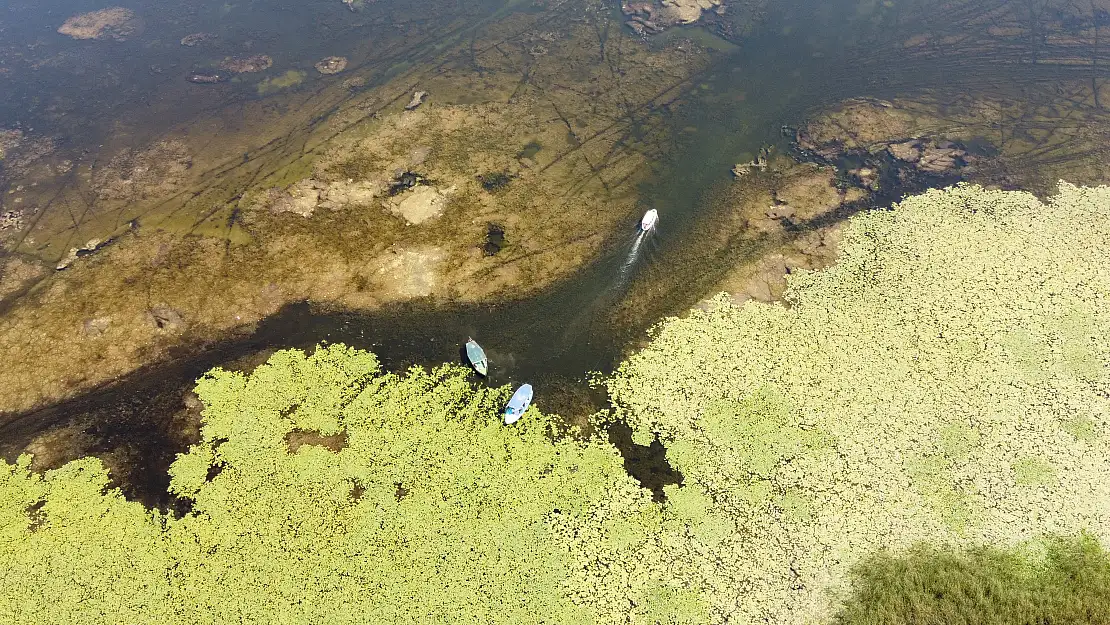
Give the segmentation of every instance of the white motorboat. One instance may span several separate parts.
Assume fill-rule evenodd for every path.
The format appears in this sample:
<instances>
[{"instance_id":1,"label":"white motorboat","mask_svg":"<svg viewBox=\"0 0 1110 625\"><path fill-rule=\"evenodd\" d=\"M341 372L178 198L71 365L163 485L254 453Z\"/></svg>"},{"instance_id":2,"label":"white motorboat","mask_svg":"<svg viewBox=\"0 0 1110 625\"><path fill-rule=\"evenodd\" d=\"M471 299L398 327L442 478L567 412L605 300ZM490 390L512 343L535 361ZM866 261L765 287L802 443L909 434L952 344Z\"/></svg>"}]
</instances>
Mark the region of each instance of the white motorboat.
<instances>
[{"instance_id":1,"label":"white motorboat","mask_svg":"<svg viewBox=\"0 0 1110 625\"><path fill-rule=\"evenodd\" d=\"M641 230L645 232L654 228L659 218L657 209L649 209L644 215L641 221Z\"/></svg>"}]
</instances>

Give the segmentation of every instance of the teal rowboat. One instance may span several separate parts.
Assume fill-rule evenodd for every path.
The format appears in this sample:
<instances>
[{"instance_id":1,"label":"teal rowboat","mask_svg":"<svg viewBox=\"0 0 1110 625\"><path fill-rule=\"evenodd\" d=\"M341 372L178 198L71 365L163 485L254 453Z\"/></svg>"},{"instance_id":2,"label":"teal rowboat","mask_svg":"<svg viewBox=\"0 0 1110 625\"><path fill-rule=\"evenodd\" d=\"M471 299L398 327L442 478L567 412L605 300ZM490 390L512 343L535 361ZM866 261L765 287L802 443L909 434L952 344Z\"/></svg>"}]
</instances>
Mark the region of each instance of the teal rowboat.
<instances>
[{"instance_id":1,"label":"teal rowboat","mask_svg":"<svg viewBox=\"0 0 1110 625\"><path fill-rule=\"evenodd\" d=\"M486 376L488 371L488 361L485 352L473 339L468 337L468 340L465 346L466 355L470 363L481 376Z\"/></svg>"}]
</instances>

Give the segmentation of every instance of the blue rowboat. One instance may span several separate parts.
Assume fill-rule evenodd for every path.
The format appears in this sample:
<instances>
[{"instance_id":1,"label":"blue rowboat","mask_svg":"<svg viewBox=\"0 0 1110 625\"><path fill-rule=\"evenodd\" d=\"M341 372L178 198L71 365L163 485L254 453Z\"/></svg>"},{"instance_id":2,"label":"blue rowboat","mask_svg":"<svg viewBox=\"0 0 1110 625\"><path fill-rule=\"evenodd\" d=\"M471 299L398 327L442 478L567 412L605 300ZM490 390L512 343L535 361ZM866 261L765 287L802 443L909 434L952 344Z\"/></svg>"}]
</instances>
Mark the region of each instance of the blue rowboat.
<instances>
[{"instance_id":1,"label":"blue rowboat","mask_svg":"<svg viewBox=\"0 0 1110 625\"><path fill-rule=\"evenodd\" d=\"M468 340L465 346L466 355L470 363L481 376L486 376L488 371L488 361L485 352L473 339L468 337Z\"/></svg>"},{"instance_id":2,"label":"blue rowboat","mask_svg":"<svg viewBox=\"0 0 1110 625\"><path fill-rule=\"evenodd\" d=\"M511 424L517 421L527 410L533 398L533 390L530 384L525 384L518 388L506 406L504 413L505 424Z\"/></svg>"}]
</instances>

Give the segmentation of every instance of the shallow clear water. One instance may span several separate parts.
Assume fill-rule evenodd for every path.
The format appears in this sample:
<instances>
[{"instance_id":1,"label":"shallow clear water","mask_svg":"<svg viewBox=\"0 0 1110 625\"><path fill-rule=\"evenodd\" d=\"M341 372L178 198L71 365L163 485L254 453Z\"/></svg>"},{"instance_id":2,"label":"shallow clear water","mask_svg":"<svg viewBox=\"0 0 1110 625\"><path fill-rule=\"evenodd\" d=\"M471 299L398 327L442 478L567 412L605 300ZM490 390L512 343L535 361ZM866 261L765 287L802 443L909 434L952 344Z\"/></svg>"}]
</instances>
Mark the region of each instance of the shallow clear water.
<instances>
[{"instance_id":1,"label":"shallow clear water","mask_svg":"<svg viewBox=\"0 0 1110 625\"><path fill-rule=\"evenodd\" d=\"M710 28L676 27L641 44L654 47L685 41L718 50L706 71L692 78L678 101L638 113L664 123L666 140L658 143L651 177L640 189L640 209L658 208L661 218L657 230L641 236L634 221L610 237L601 256L585 268L534 297L485 305L437 306L421 303L389 307L370 314L322 313L298 304L263 322L255 334L194 352L179 362L138 372L112 387L45 410L18 416L0 430L8 457L44 428L91 415L102 440L130 435L146 453L157 455L178 444L157 433L161 417L179 403L182 390L204 369L264 349L340 341L376 351L389 369L459 360L461 343L470 335L481 342L491 360L490 384L530 381L536 388L539 407L584 411L598 402L583 385L588 372L610 370L652 323L690 308L738 260L761 252L750 240L702 246L722 215L707 194L729 180L731 165L752 158L765 143L787 149L782 127L796 125L813 112L853 96L888 98L925 92L953 99L971 88L1005 97L1034 97L1055 80L1084 76L1103 81L1102 48L1080 46L1076 52L1092 60L1088 65L1033 64L1038 55L1061 52L1033 36L1026 44L1000 45L984 33L981 18L1006 2L954 3L951 11L925 10L927 2L786 1L773 4L754 33L724 39L709 31L729 29L727 16ZM129 3L142 20L141 29L126 41L73 41L54 32L69 15L103 7L95 2L9 2L0 10L1 126L63 137L61 150L77 159L95 159L103 145L144 145L173 130L214 121L234 127L251 102L273 103L265 112L275 121L298 113L296 107L319 106L319 116L289 132L305 133L340 105L315 100L326 80L311 68L323 56L342 54L374 85L415 66L434 74L446 51L513 12L535 15L535 23L572 18L577 3L483 2L376 0L353 12L337 0L182 4L159 1ZM291 70L305 72L304 83L271 96L258 94L262 75L246 74L225 85L195 85L184 80L190 72L212 69L224 56L258 54L273 56L274 75ZM961 41L922 53L908 49L903 42L922 31L965 36ZM252 180L230 165L212 175L224 196L232 197ZM255 145L242 160L273 152L273 169L289 160L285 145L270 143ZM178 41L196 31L216 35L209 44L185 48ZM1029 24L1056 17L1029 13Z\"/></svg>"}]
</instances>

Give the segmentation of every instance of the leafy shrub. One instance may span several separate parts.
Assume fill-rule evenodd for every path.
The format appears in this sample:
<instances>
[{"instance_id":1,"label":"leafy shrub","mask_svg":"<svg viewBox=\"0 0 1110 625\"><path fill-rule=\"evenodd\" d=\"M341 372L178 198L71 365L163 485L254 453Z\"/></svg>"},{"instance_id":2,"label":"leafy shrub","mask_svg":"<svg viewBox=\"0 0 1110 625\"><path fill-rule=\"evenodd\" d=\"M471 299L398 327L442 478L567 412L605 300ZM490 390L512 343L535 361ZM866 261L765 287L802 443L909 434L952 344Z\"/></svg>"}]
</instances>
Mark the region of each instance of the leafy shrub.
<instances>
[{"instance_id":1,"label":"leafy shrub","mask_svg":"<svg viewBox=\"0 0 1110 625\"><path fill-rule=\"evenodd\" d=\"M1110 623L1110 556L1092 536L1081 535L1077 537L1051 539L1044 544L1044 553L1034 554L983 547L965 551L918 546L902 555L878 554L857 565L853 572L853 592L835 618L839 625L952 625L963 623L979 625L1028 624L1078 625Z\"/></svg>"}]
</instances>

